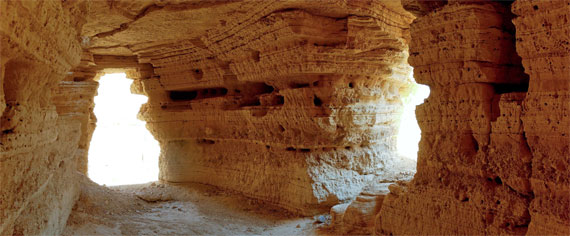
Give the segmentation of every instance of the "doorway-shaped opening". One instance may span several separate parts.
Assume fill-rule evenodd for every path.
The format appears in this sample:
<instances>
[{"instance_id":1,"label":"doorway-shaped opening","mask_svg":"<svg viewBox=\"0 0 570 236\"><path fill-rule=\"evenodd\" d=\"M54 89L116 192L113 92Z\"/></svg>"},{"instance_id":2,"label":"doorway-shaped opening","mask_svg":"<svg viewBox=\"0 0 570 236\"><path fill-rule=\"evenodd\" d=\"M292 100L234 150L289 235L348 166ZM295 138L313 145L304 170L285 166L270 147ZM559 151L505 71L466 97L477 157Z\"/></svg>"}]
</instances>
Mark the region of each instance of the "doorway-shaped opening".
<instances>
[{"instance_id":1,"label":"doorway-shaped opening","mask_svg":"<svg viewBox=\"0 0 570 236\"><path fill-rule=\"evenodd\" d=\"M417 153L419 149L418 144L421 138L421 131L417 122L415 110L416 110L416 106L422 104L429 95L430 91L429 86L414 83L412 90L409 96L404 101L404 110L400 122L399 132L397 138L397 144L398 154L402 157L414 160L417 160Z\"/></svg>"},{"instance_id":2,"label":"doorway-shaped opening","mask_svg":"<svg viewBox=\"0 0 570 236\"><path fill-rule=\"evenodd\" d=\"M144 183L158 180L158 158L160 150L159 144L145 127L145 122L137 119L137 114L142 104L147 102L147 96L130 94L130 87L132 80L126 78L125 73L107 74L101 77L97 96L93 99L95 104L94 111L97 118L97 125L90 144L88 160L88 176L96 183L109 186Z\"/></svg>"}]
</instances>

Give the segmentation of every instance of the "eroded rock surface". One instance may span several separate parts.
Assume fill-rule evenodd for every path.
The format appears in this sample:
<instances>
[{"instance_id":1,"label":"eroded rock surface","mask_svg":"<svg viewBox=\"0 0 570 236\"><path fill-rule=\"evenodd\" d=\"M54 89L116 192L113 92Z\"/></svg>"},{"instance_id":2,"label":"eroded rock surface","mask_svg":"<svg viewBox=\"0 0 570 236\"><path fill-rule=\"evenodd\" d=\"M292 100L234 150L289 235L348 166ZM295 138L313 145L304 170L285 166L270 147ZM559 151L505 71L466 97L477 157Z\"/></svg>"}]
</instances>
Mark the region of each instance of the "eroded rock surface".
<instances>
[{"instance_id":1,"label":"eroded rock surface","mask_svg":"<svg viewBox=\"0 0 570 236\"><path fill-rule=\"evenodd\" d=\"M107 72L125 71L133 81L132 92L150 97L139 114L161 145L160 178L168 182L195 182L213 185L304 214L322 212L339 203L347 203L333 209L333 223L341 225L339 232L366 234L372 230L378 234L569 234L570 82L569 66L569 0L536 1L518 0L513 3L501 1L336 0L326 1L209 1L147 0L80 1L0 1L0 235L60 234L79 192L75 171L87 172L87 151L96 120L92 112L98 76ZM430 98L415 111L422 131L416 174L411 182L387 174L398 165L395 140L403 102L413 84L410 64L417 82L431 86ZM396 184L369 191L363 186L397 182Z\"/></svg>"},{"instance_id":2,"label":"eroded rock surface","mask_svg":"<svg viewBox=\"0 0 570 236\"><path fill-rule=\"evenodd\" d=\"M376 184L366 186L353 202L336 205L331 208L332 224L333 230L341 234L345 234L368 235L373 233L376 217L380 211L385 197L389 192L388 186L393 183L374 183Z\"/></svg>"},{"instance_id":3,"label":"eroded rock surface","mask_svg":"<svg viewBox=\"0 0 570 236\"><path fill-rule=\"evenodd\" d=\"M418 18L411 25L410 63L414 68L416 80L431 86L430 98L424 104L419 106L417 114L422 133L418 158L418 171L412 183L394 188L384 201L377 228L380 234L567 234L570 222L568 215L568 140L568 70L562 61L568 61L568 1L523 1L512 4L513 12L520 16L513 20L516 31L516 44L509 5L504 3L449 1L448 5ZM530 84L521 72L519 54L525 71L530 77ZM515 43L518 54L514 50Z\"/></svg>"},{"instance_id":4,"label":"eroded rock surface","mask_svg":"<svg viewBox=\"0 0 570 236\"><path fill-rule=\"evenodd\" d=\"M534 197L530 204L529 210L531 217L528 234L570 234L570 134L570 1L535 1L519 0L513 4L513 12L519 16L513 21L517 29L517 51L522 58L525 72L530 75L529 90L523 104L523 128L532 157L530 174L527 172Z\"/></svg>"},{"instance_id":5,"label":"eroded rock surface","mask_svg":"<svg viewBox=\"0 0 570 236\"><path fill-rule=\"evenodd\" d=\"M52 91L65 76L68 71L80 62L81 50L75 25L77 19L72 10L75 5L52 1L0 1L0 19L0 60L1 64L0 83L0 166L0 235L14 235L57 234L61 232L77 196L77 184L71 176L76 170L75 154L80 137L80 122L70 116L59 115L52 100Z\"/></svg>"},{"instance_id":6,"label":"eroded rock surface","mask_svg":"<svg viewBox=\"0 0 570 236\"><path fill-rule=\"evenodd\" d=\"M172 182L200 182L239 191L249 196L267 201L304 214L326 209L339 201L354 198L375 173L390 165L395 157L395 138L403 98L411 85L410 68L407 64L407 25L412 17L393 11L372 12L373 8L345 8L333 5L330 11L312 9L310 0L302 9L278 10L284 6L269 4L259 12L251 10L248 16L238 16L224 27L215 28L199 39L184 41L158 49L146 49L139 59L154 65L156 77L142 81L144 91L149 97L149 102L141 109L141 115L161 145L160 178ZM335 13L343 17L322 16ZM254 6L243 4L243 8Z\"/></svg>"},{"instance_id":7,"label":"eroded rock surface","mask_svg":"<svg viewBox=\"0 0 570 236\"><path fill-rule=\"evenodd\" d=\"M530 158L520 124L520 101L524 95L516 92L526 90L527 77L523 74L520 59L515 52L515 37L508 5L489 2L451 2L442 8L418 18L411 24L410 63L414 68L414 76L418 82L429 85L431 89L430 97L416 111L418 122L422 131L417 172L412 182L406 186L395 187L385 199L379 219L381 225L379 233L410 234L524 234L530 221L528 207L531 197L528 192L528 170L530 166Z\"/></svg>"}]
</instances>

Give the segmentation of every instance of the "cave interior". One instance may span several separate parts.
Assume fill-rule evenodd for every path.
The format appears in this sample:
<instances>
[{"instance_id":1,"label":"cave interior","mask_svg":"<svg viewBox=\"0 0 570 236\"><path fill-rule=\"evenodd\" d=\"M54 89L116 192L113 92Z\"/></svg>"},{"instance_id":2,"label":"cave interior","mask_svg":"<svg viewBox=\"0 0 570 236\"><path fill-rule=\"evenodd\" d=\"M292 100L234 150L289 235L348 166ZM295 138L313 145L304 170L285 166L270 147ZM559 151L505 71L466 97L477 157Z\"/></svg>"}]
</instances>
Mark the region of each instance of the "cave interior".
<instances>
[{"instance_id":1,"label":"cave interior","mask_svg":"<svg viewBox=\"0 0 570 236\"><path fill-rule=\"evenodd\" d=\"M411 0L136 0L50 0L38 1L2 0L0 10L0 235L165 235L169 234L386 235L570 235L570 0L447 0L433 1ZM113 187L99 185L89 180L88 156L97 118L93 112L100 79L104 74L122 72L131 80L130 93L147 96L137 115L160 146L157 182ZM429 96L414 108L421 134L416 157L403 156L398 148L400 122L411 115L403 111L421 86L429 86Z\"/></svg>"}]
</instances>

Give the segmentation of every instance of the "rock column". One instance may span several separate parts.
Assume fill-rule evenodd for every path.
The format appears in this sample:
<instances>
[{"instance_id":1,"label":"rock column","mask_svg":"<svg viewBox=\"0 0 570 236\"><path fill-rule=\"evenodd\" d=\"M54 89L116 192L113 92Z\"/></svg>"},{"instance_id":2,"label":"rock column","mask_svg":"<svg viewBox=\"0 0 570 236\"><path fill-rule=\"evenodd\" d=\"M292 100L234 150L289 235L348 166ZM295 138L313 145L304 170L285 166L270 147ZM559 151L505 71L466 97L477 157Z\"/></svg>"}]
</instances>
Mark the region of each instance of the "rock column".
<instances>
[{"instance_id":1,"label":"rock column","mask_svg":"<svg viewBox=\"0 0 570 236\"><path fill-rule=\"evenodd\" d=\"M492 2L449 1L448 5L417 1L405 1L405 8L413 9L418 18L411 24L410 63L414 68L416 82L429 85L431 89L430 96L425 103L417 107L416 114L422 133L418 158L417 174L410 183L390 186L391 193L386 196L376 225L377 233L401 235L406 234L524 234L530 221L528 207L532 195L529 190L528 171L531 167L530 155L521 124L521 102L527 89L528 77L523 73L520 60L515 51L515 35L508 4Z\"/></svg>"},{"instance_id":2,"label":"rock column","mask_svg":"<svg viewBox=\"0 0 570 236\"><path fill-rule=\"evenodd\" d=\"M531 220L528 234L570 235L570 94L570 1L541 1L517 0L513 5L513 12L519 16L514 21L517 31L517 51L522 58L525 72L530 75L529 90L523 104L524 113L522 117L525 135L532 154L530 183L534 197L530 205Z\"/></svg>"}]
</instances>

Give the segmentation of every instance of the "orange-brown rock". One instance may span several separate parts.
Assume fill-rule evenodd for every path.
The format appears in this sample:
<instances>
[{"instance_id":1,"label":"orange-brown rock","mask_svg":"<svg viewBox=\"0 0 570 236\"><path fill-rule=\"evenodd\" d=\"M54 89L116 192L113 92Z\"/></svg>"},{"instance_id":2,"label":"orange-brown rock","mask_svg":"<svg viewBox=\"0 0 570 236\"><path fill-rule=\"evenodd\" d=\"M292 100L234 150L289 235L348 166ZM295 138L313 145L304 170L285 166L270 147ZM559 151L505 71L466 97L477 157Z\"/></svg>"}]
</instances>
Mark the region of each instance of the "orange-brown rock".
<instances>
[{"instance_id":1,"label":"orange-brown rock","mask_svg":"<svg viewBox=\"0 0 570 236\"><path fill-rule=\"evenodd\" d=\"M529 176L530 184L534 198L530 204L529 210L531 218L528 234L570 234L570 171L569 167L570 159L570 23L570 1L538 1L518 0L513 5L513 12L519 16L513 21L517 29L517 52L522 58L522 62L526 73L530 75L530 81L527 95L522 105L523 109L522 122L529 149L532 154L531 169Z\"/></svg>"},{"instance_id":2,"label":"orange-brown rock","mask_svg":"<svg viewBox=\"0 0 570 236\"><path fill-rule=\"evenodd\" d=\"M160 178L164 183L194 182L212 185L307 215L332 209L334 232L350 234L570 234L570 199L570 66L570 2L566 0L518 0L514 1L458 0L427 1L411 0L322 0L229 1L195 0L32 1L0 0L0 235L61 234L79 192L76 171L87 173L87 150L97 120L92 112L99 76L109 72L125 72L134 81L130 91L150 98L138 114L161 145ZM400 170L403 160L397 156L396 143L403 102L413 88L413 80L431 87L430 97L415 110L422 133L415 176Z\"/></svg>"}]
</instances>

